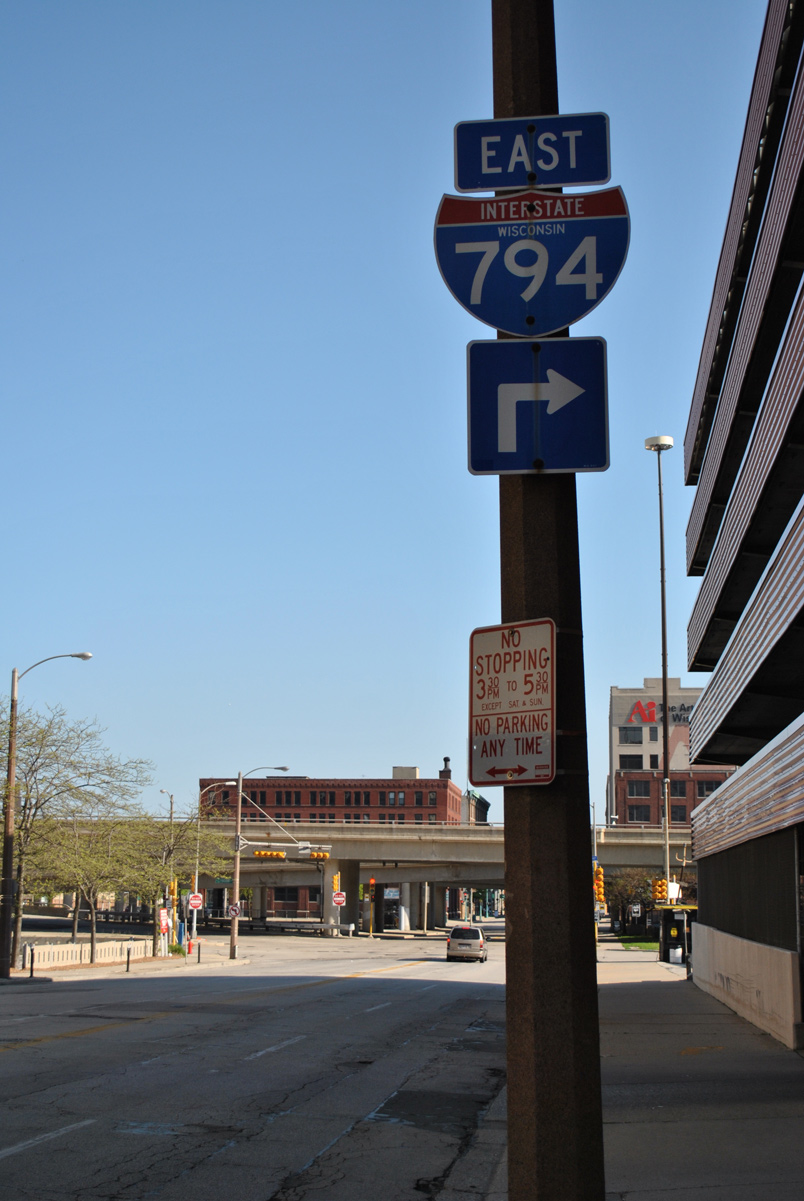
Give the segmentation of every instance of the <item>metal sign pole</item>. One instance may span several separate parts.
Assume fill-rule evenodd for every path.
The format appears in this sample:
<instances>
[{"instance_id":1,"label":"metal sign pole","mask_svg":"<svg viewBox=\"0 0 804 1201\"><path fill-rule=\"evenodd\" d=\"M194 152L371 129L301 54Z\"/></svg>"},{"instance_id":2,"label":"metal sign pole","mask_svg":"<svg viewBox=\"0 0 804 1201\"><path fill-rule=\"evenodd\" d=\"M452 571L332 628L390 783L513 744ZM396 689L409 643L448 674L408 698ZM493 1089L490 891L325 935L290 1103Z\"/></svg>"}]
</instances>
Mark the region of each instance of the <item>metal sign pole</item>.
<instances>
[{"instance_id":1,"label":"metal sign pole","mask_svg":"<svg viewBox=\"0 0 804 1201\"><path fill-rule=\"evenodd\" d=\"M500 476L502 622L550 617L556 624L557 775L549 785L505 787L506 872L509 1201L602 1201L605 1193L594 929L591 917L590 833L576 492L574 475L520 475ZM492 0L495 118L558 113L553 0Z\"/></svg>"}]
</instances>

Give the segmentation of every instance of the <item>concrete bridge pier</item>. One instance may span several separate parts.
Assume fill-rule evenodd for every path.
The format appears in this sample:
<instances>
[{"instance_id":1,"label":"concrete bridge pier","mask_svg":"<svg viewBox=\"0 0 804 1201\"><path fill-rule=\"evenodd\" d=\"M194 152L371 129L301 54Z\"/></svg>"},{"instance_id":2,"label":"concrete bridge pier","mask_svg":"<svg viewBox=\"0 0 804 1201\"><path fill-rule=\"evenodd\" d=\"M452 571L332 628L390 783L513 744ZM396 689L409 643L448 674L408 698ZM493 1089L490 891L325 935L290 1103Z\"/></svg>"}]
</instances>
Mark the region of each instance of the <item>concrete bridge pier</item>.
<instances>
[{"instance_id":1,"label":"concrete bridge pier","mask_svg":"<svg viewBox=\"0 0 804 1201\"><path fill-rule=\"evenodd\" d=\"M360 861L354 859L342 860L339 863L341 877L340 882L341 890L346 894L346 902L340 911L340 923L345 924L353 923L356 933L360 928L360 912L359 891Z\"/></svg>"},{"instance_id":2,"label":"concrete bridge pier","mask_svg":"<svg viewBox=\"0 0 804 1201\"><path fill-rule=\"evenodd\" d=\"M408 932L411 928L411 885L408 883L400 883L399 888L398 927L400 931Z\"/></svg>"},{"instance_id":3,"label":"concrete bridge pier","mask_svg":"<svg viewBox=\"0 0 804 1201\"><path fill-rule=\"evenodd\" d=\"M251 915L253 919L265 919L267 910L267 889L265 885L254 885L252 889L252 898Z\"/></svg>"},{"instance_id":4,"label":"concrete bridge pier","mask_svg":"<svg viewBox=\"0 0 804 1201\"><path fill-rule=\"evenodd\" d=\"M442 885L430 885L430 898L428 918L428 928L445 927L447 918L447 887Z\"/></svg>"},{"instance_id":5,"label":"concrete bridge pier","mask_svg":"<svg viewBox=\"0 0 804 1201\"><path fill-rule=\"evenodd\" d=\"M422 906L421 902L423 885L417 883L409 885L410 903L409 916L411 929L422 929Z\"/></svg>"},{"instance_id":6,"label":"concrete bridge pier","mask_svg":"<svg viewBox=\"0 0 804 1201\"><path fill-rule=\"evenodd\" d=\"M339 909L333 903L333 877L343 869L344 862L334 859L330 859L323 862L322 866L321 889L321 909L322 923L325 928L324 933L330 937L339 937L340 914ZM343 883L343 875L341 875L341 883Z\"/></svg>"}]
</instances>

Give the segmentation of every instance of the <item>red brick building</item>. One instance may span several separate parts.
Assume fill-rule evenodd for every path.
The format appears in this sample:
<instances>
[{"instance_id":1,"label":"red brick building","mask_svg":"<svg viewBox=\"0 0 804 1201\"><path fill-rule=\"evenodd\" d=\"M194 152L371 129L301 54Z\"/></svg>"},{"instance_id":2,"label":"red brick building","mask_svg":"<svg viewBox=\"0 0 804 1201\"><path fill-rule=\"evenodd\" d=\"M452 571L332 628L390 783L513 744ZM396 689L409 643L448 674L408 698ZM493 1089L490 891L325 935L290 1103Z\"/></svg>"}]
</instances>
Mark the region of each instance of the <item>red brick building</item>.
<instances>
[{"instance_id":1,"label":"red brick building","mask_svg":"<svg viewBox=\"0 0 804 1201\"><path fill-rule=\"evenodd\" d=\"M452 782L449 759L445 757L444 766L436 778L419 778L418 768L393 768L392 778L376 779L357 778L341 779L277 776L260 779L248 778L243 781L242 823L268 822L268 816L281 823L306 822L322 824L345 823L412 824L461 823L462 791ZM202 778L199 783L204 808L219 811L234 810L236 790L222 778Z\"/></svg>"}]
</instances>

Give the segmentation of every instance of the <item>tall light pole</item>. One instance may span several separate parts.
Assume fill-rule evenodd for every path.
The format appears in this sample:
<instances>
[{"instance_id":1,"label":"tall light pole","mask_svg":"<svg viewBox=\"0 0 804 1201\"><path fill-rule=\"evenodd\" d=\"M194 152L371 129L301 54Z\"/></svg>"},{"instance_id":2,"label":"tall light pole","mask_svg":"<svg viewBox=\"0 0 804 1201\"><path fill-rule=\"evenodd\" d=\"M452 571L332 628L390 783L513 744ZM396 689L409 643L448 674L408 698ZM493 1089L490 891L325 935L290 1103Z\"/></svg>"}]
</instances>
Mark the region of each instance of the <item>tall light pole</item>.
<instances>
[{"instance_id":1,"label":"tall light pole","mask_svg":"<svg viewBox=\"0 0 804 1201\"><path fill-rule=\"evenodd\" d=\"M239 917L240 867L242 809L242 786L244 778L258 771L281 771L286 772L290 769L286 766L272 767L263 766L252 769L246 773L238 772L235 820L235 845L232 892L234 912L230 920L230 959L236 959Z\"/></svg>"},{"instance_id":2,"label":"tall light pole","mask_svg":"<svg viewBox=\"0 0 804 1201\"><path fill-rule=\"evenodd\" d=\"M68 657L89 660L93 655L87 651L50 656L35 663L19 674L15 668L12 672L9 718L7 771L4 804L4 834L2 864L2 914L0 918L0 978L10 978L11 964L13 913L14 837L15 812L18 682L30 671L44 663L55 659Z\"/></svg>"},{"instance_id":3,"label":"tall light pole","mask_svg":"<svg viewBox=\"0 0 804 1201\"><path fill-rule=\"evenodd\" d=\"M669 837L670 818L669 799L670 788L668 678L667 646L666 590L663 502L663 489L661 457L663 452L672 448L674 444L673 437L661 435L645 439L645 448L657 453L659 510L660 552L661 628L662 656L662 712L663 768L662 790L663 800L664 866L664 878L669 888L670 864Z\"/></svg>"}]
</instances>

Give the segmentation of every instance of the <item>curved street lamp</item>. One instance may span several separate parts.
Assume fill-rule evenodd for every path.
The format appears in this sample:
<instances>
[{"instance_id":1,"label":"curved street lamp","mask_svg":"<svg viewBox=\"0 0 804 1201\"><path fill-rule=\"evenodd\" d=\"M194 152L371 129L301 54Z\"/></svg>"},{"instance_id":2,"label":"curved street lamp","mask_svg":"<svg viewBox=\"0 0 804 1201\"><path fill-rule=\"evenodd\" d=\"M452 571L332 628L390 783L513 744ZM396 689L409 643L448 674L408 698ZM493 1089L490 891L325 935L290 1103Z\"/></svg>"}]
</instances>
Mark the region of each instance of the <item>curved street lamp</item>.
<instances>
[{"instance_id":1,"label":"curved street lamp","mask_svg":"<svg viewBox=\"0 0 804 1201\"><path fill-rule=\"evenodd\" d=\"M2 864L2 913L0 917L0 978L10 978L12 953L14 850L16 772L18 681L35 668L51 660L69 657L88 661L93 656L89 651L49 656L35 663L19 674L15 667L12 672L9 718L7 771L4 804L4 834Z\"/></svg>"},{"instance_id":2,"label":"curved street lamp","mask_svg":"<svg viewBox=\"0 0 804 1201\"><path fill-rule=\"evenodd\" d=\"M290 769L286 766L274 767L256 767L245 773L238 773L235 819L235 847L233 873L232 891L234 906L237 910L230 919L230 959L237 959L237 946L239 915L240 872L241 832L242 814L242 786L244 778L258 771L279 771L286 772Z\"/></svg>"}]
</instances>

